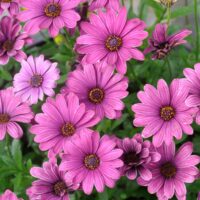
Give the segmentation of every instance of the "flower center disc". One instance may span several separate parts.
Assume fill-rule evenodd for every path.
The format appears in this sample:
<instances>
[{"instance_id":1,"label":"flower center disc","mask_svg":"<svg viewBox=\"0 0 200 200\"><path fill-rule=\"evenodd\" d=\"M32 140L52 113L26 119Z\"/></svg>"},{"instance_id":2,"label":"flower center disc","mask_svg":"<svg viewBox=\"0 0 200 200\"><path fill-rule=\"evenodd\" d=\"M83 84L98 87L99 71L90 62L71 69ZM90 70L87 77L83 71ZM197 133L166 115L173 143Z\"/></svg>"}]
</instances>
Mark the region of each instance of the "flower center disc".
<instances>
[{"instance_id":1,"label":"flower center disc","mask_svg":"<svg viewBox=\"0 0 200 200\"><path fill-rule=\"evenodd\" d=\"M94 88L90 90L89 93L89 100L93 103L98 104L102 102L104 98L104 91L102 89L98 88Z\"/></svg>"},{"instance_id":2,"label":"flower center disc","mask_svg":"<svg viewBox=\"0 0 200 200\"><path fill-rule=\"evenodd\" d=\"M161 107L160 114L161 118L165 121L170 121L173 117L174 119L175 113L174 107L173 109L171 106L166 106L162 108Z\"/></svg>"},{"instance_id":3,"label":"flower center disc","mask_svg":"<svg viewBox=\"0 0 200 200\"><path fill-rule=\"evenodd\" d=\"M46 16L51 17L58 17L59 16L61 12L61 8L59 4L55 3L49 3L45 8L45 12Z\"/></svg>"},{"instance_id":4,"label":"flower center disc","mask_svg":"<svg viewBox=\"0 0 200 200\"><path fill-rule=\"evenodd\" d=\"M139 155L134 152L131 152L124 154L123 159L124 163L129 166L133 166L138 164L137 163L141 160L140 159Z\"/></svg>"},{"instance_id":5,"label":"flower center disc","mask_svg":"<svg viewBox=\"0 0 200 200\"><path fill-rule=\"evenodd\" d=\"M10 118L8 114L0 114L0 124L8 123Z\"/></svg>"},{"instance_id":6,"label":"flower center disc","mask_svg":"<svg viewBox=\"0 0 200 200\"><path fill-rule=\"evenodd\" d=\"M87 155L84 159L84 163L87 169L88 168L90 170L96 170L94 169L98 168L99 164L100 164L100 160L99 160L98 156L94 155L96 154L90 154L92 155Z\"/></svg>"},{"instance_id":7,"label":"flower center disc","mask_svg":"<svg viewBox=\"0 0 200 200\"><path fill-rule=\"evenodd\" d=\"M173 163L168 162L164 164L163 164L160 169L161 174L166 178L171 178L175 176L177 171L176 167L172 164Z\"/></svg>"},{"instance_id":8,"label":"flower center disc","mask_svg":"<svg viewBox=\"0 0 200 200\"><path fill-rule=\"evenodd\" d=\"M106 48L110 51L118 51L122 45L122 39L120 37L116 36L112 35L114 36L109 36L106 41Z\"/></svg>"},{"instance_id":9,"label":"flower center disc","mask_svg":"<svg viewBox=\"0 0 200 200\"><path fill-rule=\"evenodd\" d=\"M13 1L11 0L0 0L0 2L5 3L9 3Z\"/></svg>"},{"instance_id":10,"label":"flower center disc","mask_svg":"<svg viewBox=\"0 0 200 200\"><path fill-rule=\"evenodd\" d=\"M62 130L63 137L64 136L68 137L73 135L74 134L76 129L75 129L74 125L70 123L65 123L67 124L63 125Z\"/></svg>"},{"instance_id":11,"label":"flower center disc","mask_svg":"<svg viewBox=\"0 0 200 200\"><path fill-rule=\"evenodd\" d=\"M36 74L32 76L30 82L31 86L34 87L40 87L42 85L43 81L43 77L40 75Z\"/></svg>"},{"instance_id":12,"label":"flower center disc","mask_svg":"<svg viewBox=\"0 0 200 200\"><path fill-rule=\"evenodd\" d=\"M10 40L6 40L3 44L2 46L3 50L8 51L12 50L13 48L13 44Z\"/></svg>"},{"instance_id":13,"label":"flower center disc","mask_svg":"<svg viewBox=\"0 0 200 200\"><path fill-rule=\"evenodd\" d=\"M61 182L58 182L53 186L54 192L57 196L63 196L67 191L66 184L64 182L60 181Z\"/></svg>"}]
</instances>

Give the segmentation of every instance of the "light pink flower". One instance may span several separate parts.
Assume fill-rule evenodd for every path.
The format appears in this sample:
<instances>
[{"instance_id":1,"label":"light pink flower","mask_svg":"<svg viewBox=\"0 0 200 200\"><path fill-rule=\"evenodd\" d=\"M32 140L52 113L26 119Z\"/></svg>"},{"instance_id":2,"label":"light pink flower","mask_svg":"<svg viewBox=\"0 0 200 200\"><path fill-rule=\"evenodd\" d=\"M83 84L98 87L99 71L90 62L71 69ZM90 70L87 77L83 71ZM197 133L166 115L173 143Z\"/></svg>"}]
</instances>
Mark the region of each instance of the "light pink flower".
<instances>
[{"instance_id":1,"label":"light pink flower","mask_svg":"<svg viewBox=\"0 0 200 200\"><path fill-rule=\"evenodd\" d=\"M61 161L60 169L67 172L74 182L81 183L83 191L87 194L91 194L94 187L96 188L98 192L103 192L105 185L112 189L115 185L115 183L120 177L120 173L118 169L123 166L123 162L119 159L123 152L121 149L115 149L116 143L107 136L105 134L101 139L99 133L95 132L88 132L88 131L78 136L70 141L68 145L65 146L65 153L62 158L62 163Z\"/></svg>"},{"instance_id":2,"label":"light pink flower","mask_svg":"<svg viewBox=\"0 0 200 200\"><path fill-rule=\"evenodd\" d=\"M2 15L2 14L5 10L7 11L12 15L16 15L19 11L19 1L21 0L1 0L0 3L0 15Z\"/></svg>"},{"instance_id":3,"label":"light pink flower","mask_svg":"<svg viewBox=\"0 0 200 200\"><path fill-rule=\"evenodd\" d=\"M27 101L31 104L36 104L38 101L38 99L43 100L45 94L48 96L53 96L55 93L53 89L57 86L56 81L60 78L59 74L60 72L58 68L57 67L57 63L52 63L48 60L44 60L44 56L40 55L39 57L34 58L33 56L29 56L27 60L23 60L21 63L22 68L21 66L20 72L15 75L13 83L14 87L14 91L17 95L21 97L23 101Z\"/></svg>"},{"instance_id":4,"label":"light pink flower","mask_svg":"<svg viewBox=\"0 0 200 200\"><path fill-rule=\"evenodd\" d=\"M40 144L39 146L42 151L51 150L55 153L61 152L68 141L72 139L76 134L80 134L81 130L86 128L90 128L95 125L99 122L99 118L95 116L95 112L91 110L87 110L83 103L80 104L78 98L75 94L71 93L68 95L64 95L58 94L55 100L51 98L47 99L46 103L43 104L42 109L43 113L37 114L35 120L38 124L31 127L30 132L36 135L34 141Z\"/></svg>"},{"instance_id":5,"label":"light pink flower","mask_svg":"<svg viewBox=\"0 0 200 200\"><path fill-rule=\"evenodd\" d=\"M31 168L30 172L32 176L39 179L33 182L32 183L32 187L28 188L26 192L29 197L30 200L70 200L69 193L74 191L78 189L79 188L79 184L75 184L71 182L71 181L68 177L67 173L63 172L60 171L58 165L55 163L48 162L44 162L42 168L40 167L35 167Z\"/></svg>"},{"instance_id":6,"label":"light pink flower","mask_svg":"<svg viewBox=\"0 0 200 200\"><path fill-rule=\"evenodd\" d=\"M89 10L93 11L94 10L101 8L106 8L111 9L109 8L116 10L114 11L119 11L120 9L120 4L119 0L90 0L90 5Z\"/></svg>"},{"instance_id":7,"label":"light pink flower","mask_svg":"<svg viewBox=\"0 0 200 200\"><path fill-rule=\"evenodd\" d=\"M9 190L7 190L3 193L5 194L0 195L0 200L22 200L24 199L18 198L17 198L16 194Z\"/></svg>"},{"instance_id":8,"label":"light pink flower","mask_svg":"<svg viewBox=\"0 0 200 200\"><path fill-rule=\"evenodd\" d=\"M85 54L83 59L90 64L94 64L100 61L106 61L110 65L117 68L118 72L125 74L126 72L126 61L132 59L140 60L144 60L144 54L136 48L142 45L142 41L147 37L148 33L144 31L145 23L139 19L127 20L127 12L126 8L121 8L118 13L117 13L110 8L107 12L99 11L98 14L91 14L89 18L90 22L82 22L81 25L82 32L81 36L77 38L77 51L81 54Z\"/></svg>"},{"instance_id":9,"label":"light pink flower","mask_svg":"<svg viewBox=\"0 0 200 200\"><path fill-rule=\"evenodd\" d=\"M65 91L72 92L76 94L79 98L81 102L85 103L87 108L95 111L98 116L102 119L105 117L112 119L118 118L118 116L124 108L124 104L122 101L128 94L127 90L128 86L128 82L127 78L120 74L114 74L113 68L104 63L93 65L84 65L82 69L80 68L70 73L68 76L66 84L67 88Z\"/></svg>"},{"instance_id":10,"label":"light pink flower","mask_svg":"<svg viewBox=\"0 0 200 200\"><path fill-rule=\"evenodd\" d=\"M32 113L30 108L26 103L22 103L21 99L20 98L15 96L12 89L11 88L3 90L0 90L0 141L4 139L5 137L6 132L12 137L16 139L20 138L23 134L23 131L18 122L26 123L30 123L30 122L33 117L33 113Z\"/></svg>"},{"instance_id":11,"label":"light pink flower","mask_svg":"<svg viewBox=\"0 0 200 200\"><path fill-rule=\"evenodd\" d=\"M169 87L163 79L159 80L157 85L157 89L151 85L147 83L144 87L144 92L140 91L137 96L141 102L133 105L132 109L135 113L135 118L133 122L135 126L140 127L144 127L142 134L143 137L146 138L153 136L153 143L157 148L164 142L168 145L173 141L173 137L179 140L182 138L182 134L185 133L189 135L193 134L193 129L191 125L193 121L193 116L195 115L196 109L186 106L185 101L188 95L189 90L184 87L184 80L174 79Z\"/></svg>"},{"instance_id":12,"label":"light pink flower","mask_svg":"<svg viewBox=\"0 0 200 200\"><path fill-rule=\"evenodd\" d=\"M21 4L25 7L25 11L21 12L20 12L18 17L21 21L26 22L24 29L31 34L34 34L38 32L43 29L48 29L49 32L52 37L54 37L59 34L59 30L65 27L70 29L76 27L77 23L80 19L80 18L79 14L73 9L80 3L80 0L27 0L21 0Z\"/></svg>"},{"instance_id":13,"label":"light pink flower","mask_svg":"<svg viewBox=\"0 0 200 200\"><path fill-rule=\"evenodd\" d=\"M183 44L187 43L187 41L183 39L192 33L193 32L187 29L182 30L172 35L168 36L167 33L167 24L157 24L154 31L152 36L149 40L149 47L145 49L144 53L147 54L151 52L153 53L152 58L153 60L158 59L162 59L166 57L171 51L173 49L177 46Z\"/></svg>"},{"instance_id":14,"label":"light pink flower","mask_svg":"<svg viewBox=\"0 0 200 200\"><path fill-rule=\"evenodd\" d=\"M175 150L175 145L173 141L169 147L164 144L160 147L156 149L161 155L161 160L156 163L151 163L148 167L149 170L151 170L153 177L150 181L146 181L140 177L138 180L138 184L148 187L148 192L151 194L156 194L159 200L166 200L171 199L175 195L178 200L185 200L187 193L185 183L193 183L195 180L195 176L200 172L196 166L200 163L200 157L196 155L191 155L193 151L193 146L191 142L188 142L182 145L176 153Z\"/></svg>"}]
</instances>

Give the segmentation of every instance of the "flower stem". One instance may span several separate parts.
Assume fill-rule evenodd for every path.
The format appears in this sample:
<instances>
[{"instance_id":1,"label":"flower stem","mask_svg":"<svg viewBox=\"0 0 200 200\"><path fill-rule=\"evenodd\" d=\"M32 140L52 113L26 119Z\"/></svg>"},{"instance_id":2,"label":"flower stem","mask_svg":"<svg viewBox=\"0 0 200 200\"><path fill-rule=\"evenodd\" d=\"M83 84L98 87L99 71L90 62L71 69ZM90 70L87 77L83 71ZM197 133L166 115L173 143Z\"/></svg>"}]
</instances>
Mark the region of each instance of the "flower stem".
<instances>
[{"instance_id":1,"label":"flower stem","mask_svg":"<svg viewBox=\"0 0 200 200\"><path fill-rule=\"evenodd\" d=\"M194 7L195 21L196 36L196 61L198 61L199 57L199 29L198 14L198 7L197 0L194 0Z\"/></svg>"},{"instance_id":2,"label":"flower stem","mask_svg":"<svg viewBox=\"0 0 200 200\"><path fill-rule=\"evenodd\" d=\"M171 9L170 2L167 6L167 25L169 28L171 16Z\"/></svg>"},{"instance_id":3,"label":"flower stem","mask_svg":"<svg viewBox=\"0 0 200 200\"><path fill-rule=\"evenodd\" d=\"M166 62L168 67L170 78L171 80L173 76L171 67L170 62L168 58L166 58Z\"/></svg>"},{"instance_id":4,"label":"flower stem","mask_svg":"<svg viewBox=\"0 0 200 200\"><path fill-rule=\"evenodd\" d=\"M6 136L6 150L9 157L13 157L12 156L10 149L10 139L8 133Z\"/></svg>"}]
</instances>

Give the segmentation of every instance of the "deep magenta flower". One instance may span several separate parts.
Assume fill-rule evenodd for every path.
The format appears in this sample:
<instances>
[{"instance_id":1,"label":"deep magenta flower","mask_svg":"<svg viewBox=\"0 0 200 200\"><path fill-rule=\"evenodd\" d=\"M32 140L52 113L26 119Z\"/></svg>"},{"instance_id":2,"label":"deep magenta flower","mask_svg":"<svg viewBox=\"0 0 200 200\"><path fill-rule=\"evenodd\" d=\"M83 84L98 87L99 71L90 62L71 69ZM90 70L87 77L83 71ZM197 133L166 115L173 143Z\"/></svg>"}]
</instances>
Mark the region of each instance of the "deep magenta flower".
<instances>
[{"instance_id":1,"label":"deep magenta flower","mask_svg":"<svg viewBox=\"0 0 200 200\"><path fill-rule=\"evenodd\" d=\"M110 9L109 8L113 9L117 11L120 9L120 4L119 0L90 0L90 5L89 9L92 11L93 11L100 8L106 8Z\"/></svg>"},{"instance_id":2,"label":"deep magenta flower","mask_svg":"<svg viewBox=\"0 0 200 200\"><path fill-rule=\"evenodd\" d=\"M60 72L58 68L57 67L57 63L52 63L48 60L44 60L44 56L40 55L39 57L34 58L33 56L29 56L27 60L23 60L21 63L22 68L21 66L20 72L15 75L13 83L14 87L14 91L17 95L21 97L23 101L27 101L31 104L36 104L38 101L38 99L43 100L45 94L48 96L53 96L55 93L53 89L57 86L56 81L60 78L59 74Z\"/></svg>"},{"instance_id":3,"label":"deep magenta flower","mask_svg":"<svg viewBox=\"0 0 200 200\"><path fill-rule=\"evenodd\" d=\"M28 104L22 102L20 98L15 96L12 89L10 88L8 89L0 90L0 141L4 139L5 137L6 132L12 137L16 139L20 138L23 134L23 130L22 129L18 123L30 123L31 119L33 118L33 114Z\"/></svg>"},{"instance_id":4,"label":"deep magenta flower","mask_svg":"<svg viewBox=\"0 0 200 200\"><path fill-rule=\"evenodd\" d=\"M196 123L200 125L200 92L200 63L198 63L194 66L194 70L189 68L184 69L184 74L188 81L186 83L189 88L189 96L186 100L186 105L190 107L194 107L198 108L198 111L196 117Z\"/></svg>"},{"instance_id":5,"label":"deep magenta flower","mask_svg":"<svg viewBox=\"0 0 200 200\"><path fill-rule=\"evenodd\" d=\"M193 32L187 29L182 30L172 35L168 36L167 33L167 24L157 24L154 31L152 36L149 40L149 47L145 49L144 54L148 54L148 53L152 52L152 58L153 60L158 59L164 59L171 51L173 49L177 46L183 44L187 43L187 41L183 39L192 33Z\"/></svg>"},{"instance_id":6,"label":"deep magenta flower","mask_svg":"<svg viewBox=\"0 0 200 200\"><path fill-rule=\"evenodd\" d=\"M144 31L145 23L139 19L127 20L127 12L126 8L123 8L116 12L110 8L107 12L99 11L98 14L91 14L89 18L90 22L82 22L81 25L82 32L81 36L77 38L77 51L81 54L85 54L83 59L90 64L94 64L100 61L106 61L108 64L117 68L118 72L125 74L126 72L126 61L132 59L140 60L144 60L144 55L136 47L142 46L142 41L147 37L148 33Z\"/></svg>"},{"instance_id":7,"label":"deep magenta flower","mask_svg":"<svg viewBox=\"0 0 200 200\"><path fill-rule=\"evenodd\" d=\"M146 138L153 136L153 144L158 148L164 141L168 146L173 140L173 136L179 140L182 138L182 134L185 133L189 135L193 134L193 130L191 126L196 109L186 106L185 101L188 95L189 90L184 87L184 81L179 79L174 79L169 87L163 79L159 80L157 85L157 89L148 83L144 87L144 92L140 91L137 96L141 102L133 105L132 109L135 113L135 118L133 122L135 126L140 127L144 127L142 134L143 137Z\"/></svg>"},{"instance_id":8,"label":"deep magenta flower","mask_svg":"<svg viewBox=\"0 0 200 200\"><path fill-rule=\"evenodd\" d=\"M148 167L149 170L151 170L153 177L150 181L146 181L140 177L138 180L139 185L148 186L148 192L151 194L156 194L159 200L166 200L170 199L175 195L178 200L182 200L186 199L186 192L187 194L185 183L191 183L195 181L195 176L200 172L196 166L200 163L200 157L196 155L191 155L193 151L193 145L190 141L182 145L176 153L175 150L175 146L174 142L167 146L164 144L160 147L156 149L161 155L161 160L156 163L151 163Z\"/></svg>"},{"instance_id":9,"label":"deep magenta flower","mask_svg":"<svg viewBox=\"0 0 200 200\"><path fill-rule=\"evenodd\" d=\"M122 149L124 153L123 154L121 158L123 160L124 164L124 165L121 169L122 175L126 175L128 179L132 180L136 179L138 175L142 177L143 179L148 181L152 178L152 174L150 170L147 168L147 164L151 162L156 162L160 160L160 154L155 151L153 151L151 142L147 141L143 141L143 140L140 134L137 134L133 136L135 137L130 138L126 138L122 140L119 140L117 144L118 148Z\"/></svg>"},{"instance_id":10,"label":"deep magenta flower","mask_svg":"<svg viewBox=\"0 0 200 200\"><path fill-rule=\"evenodd\" d=\"M72 92L76 94L79 98L81 102L85 103L87 108L95 111L97 115L101 118L106 117L110 119L116 119L124 108L124 104L121 100L127 96L128 94L127 90L128 86L128 79L120 74L114 74L113 68L104 63L93 65L86 65L82 66L83 69L80 68L74 71L69 74L67 79L65 92Z\"/></svg>"},{"instance_id":11,"label":"deep magenta flower","mask_svg":"<svg viewBox=\"0 0 200 200\"><path fill-rule=\"evenodd\" d=\"M36 135L34 141L40 144L39 146L42 151L51 150L55 153L61 152L68 141L72 139L76 134L80 134L81 130L86 128L90 128L95 125L99 122L99 118L95 116L95 112L91 110L87 110L83 103L80 104L78 98L75 94L71 93L68 95L64 95L58 94L55 99L49 98L47 99L46 103L43 104L42 109L43 113L37 114L35 118L36 124L31 127L30 132Z\"/></svg>"},{"instance_id":12,"label":"deep magenta flower","mask_svg":"<svg viewBox=\"0 0 200 200\"><path fill-rule=\"evenodd\" d=\"M24 59L26 58L26 54L22 51L22 49L26 42L27 42L28 36L25 32L21 32L22 28L17 20L10 18L12 17L4 16L0 21L0 65L4 65L8 63L10 57L14 58L16 61L20 62Z\"/></svg>"},{"instance_id":13,"label":"deep magenta flower","mask_svg":"<svg viewBox=\"0 0 200 200\"><path fill-rule=\"evenodd\" d=\"M0 196L0 200L24 200L20 198L17 198L16 194L9 190L7 190L1 195Z\"/></svg>"},{"instance_id":14,"label":"deep magenta flower","mask_svg":"<svg viewBox=\"0 0 200 200\"><path fill-rule=\"evenodd\" d=\"M21 4L25 7L25 11L21 12L20 12L18 17L20 21L26 22L24 29L31 34L34 34L38 32L42 29L48 29L49 32L52 37L54 37L59 34L59 30L65 27L68 28L75 28L80 18L79 14L77 12L76 13L74 8L79 4L81 0L46 0L48 1L42 0L21 0Z\"/></svg>"},{"instance_id":15,"label":"deep magenta flower","mask_svg":"<svg viewBox=\"0 0 200 200\"><path fill-rule=\"evenodd\" d=\"M112 188L115 186L115 182L120 178L120 173L118 169L123 166L123 162L119 159L123 152L122 150L115 148L116 143L105 134L101 139L99 133L95 132L84 131L84 133L78 136L69 142L69 144L65 146L65 153L62 157L62 161L60 167L61 170L66 171L73 181L81 184L83 190L87 195L91 194L94 187L96 188L98 192L103 192L105 186Z\"/></svg>"},{"instance_id":16,"label":"deep magenta flower","mask_svg":"<svg viewBox=\"0 0 200 200\"><path fill-rule=\"evenodd\" d=\"M74 191L78 189L79 188L79 184L72 183L68 176L65 172L61 172L59 169L58 165L55 163L49 162L45 162L44 161L42 169L41 167L35 167L31 168L30 172L32 176L39 179L33 182L32 181L32 186L26 190L27 194L28 195L30 200L70 200L69 193Z\"/></svg>"},{"instance_id":17,"label":"deep magenta flower","mask_svg":"<svg viewBox=\"0 0 200 200\"><path fill-rule=\"evenodd\" d=\"M12 15L16 15L19 11L19 0L1 0L0 3L0 15L2 15L2 14L5 10L7 11Z\"/></svg>"}]
</instances>

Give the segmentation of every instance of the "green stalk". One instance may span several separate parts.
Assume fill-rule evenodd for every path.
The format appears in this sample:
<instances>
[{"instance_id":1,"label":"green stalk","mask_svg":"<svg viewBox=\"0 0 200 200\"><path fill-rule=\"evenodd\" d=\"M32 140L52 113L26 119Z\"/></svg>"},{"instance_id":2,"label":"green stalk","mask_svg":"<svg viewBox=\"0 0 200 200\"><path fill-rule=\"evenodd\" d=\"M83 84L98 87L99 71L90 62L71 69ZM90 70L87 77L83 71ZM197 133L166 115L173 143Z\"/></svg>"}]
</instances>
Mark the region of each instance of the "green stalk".
<instances>
[{"instance_id":1,"label":"green stalk","mask_svg":"<svg viewBox=\"0 0 200 200\"><path fill-rule=\"evenodd\" d=\"M169 28L171 16L171 8L170 3L168 3L167 8L167 24Z\"/></svg>"},{"instance_id":2,"label":"green stalk","mask_svg":"<svg viewBox=\"0 0 200 200\"><path fill-rule=\"evenodd\" d=\"M196 36L196 61L199 61L199 52L200 54L199 49L199 29L198 14L198 7L197 0L194 0L194 7L195 21Z\"/></svg>"},{"instance_id":3,"label":"green stalk","mask_svg":"<svg viewBox=\"0 0 200 200\"><path fill-rule=\"evenodd\" d=\"M171 80L173 77L172 71L171 67L170 62L167 56L166 61L168 67L170 78Z\"/></svg>"}]
</instances>

